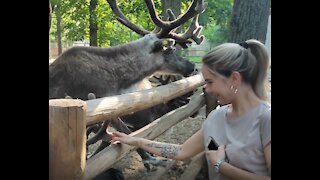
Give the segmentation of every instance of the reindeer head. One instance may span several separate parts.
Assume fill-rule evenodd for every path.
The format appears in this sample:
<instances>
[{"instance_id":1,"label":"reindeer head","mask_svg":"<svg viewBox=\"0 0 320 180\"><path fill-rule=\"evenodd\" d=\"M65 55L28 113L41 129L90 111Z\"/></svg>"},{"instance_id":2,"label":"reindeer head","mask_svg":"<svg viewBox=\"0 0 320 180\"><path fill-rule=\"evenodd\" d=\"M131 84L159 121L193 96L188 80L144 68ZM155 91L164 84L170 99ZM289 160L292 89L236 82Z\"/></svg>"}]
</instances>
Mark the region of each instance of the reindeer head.
<instances>
[{"instance_id":1,"label":"reindeer head","mask_svg":"<svg viewBox=\"0 0 320 180\"><path fill-rule=\"evenodd\" d=\"M178 43L182 48L188 48L187 44L191 44L192 43L191 39L199 45L204 39L204 35L199 36L203 27L198 24L198 15L204 11L204 4L203 0L194 0L188 9L185 13L176 18L171 9L168 9L167 12L170 18L166 21L161 20L156 13L154 4L152 0L145 0L150 16L156 27L153 31L148 31L134 24L124 16L124 15L118 7L116 0L107 0L118 21L135 32L143 36L142 40L148 41L149 47L143 47L142 51L143 50L147 51L150 53L156 54L152 57L157 57L161 56L164 58L152 58L157 60L156 64L159 64L159 71L170 73L177 73L181 74L185 76L189 75L195 71L195 65L186 59L175 53L175 47ZM192 23L186 32L179 34L175 32L177 28L186 22L193 17Z\"/></svg>"}]
</instances>

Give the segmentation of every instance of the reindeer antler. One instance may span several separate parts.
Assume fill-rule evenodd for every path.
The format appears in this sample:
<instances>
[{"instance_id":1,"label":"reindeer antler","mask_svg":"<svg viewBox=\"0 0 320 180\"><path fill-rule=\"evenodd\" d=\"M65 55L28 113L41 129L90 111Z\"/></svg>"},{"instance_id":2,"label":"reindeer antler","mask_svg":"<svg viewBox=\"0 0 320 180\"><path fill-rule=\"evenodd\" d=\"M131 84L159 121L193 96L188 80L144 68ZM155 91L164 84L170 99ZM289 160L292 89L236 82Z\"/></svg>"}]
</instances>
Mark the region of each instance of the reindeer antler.
<instances>
[{"instance_id":1,"label":"reindeer antler","mask_svg":"<svg viewBox=\"0 0 320 180\"><path fill-rule=\"evenodd\" d=\"M199 15L196 15L196 17L194 17L191 24L186 32L182 34L177 34L173 32L168 35L171 38L175 39L183 48L187 48L187 43L191 43L191 41L187 39L192 38L197 44L199 44L203 41L205 37L202 35L200 35L201 32L203 27L201 26L199 26L198 19Z\"/></svg>"},{"instance_id":2,"label":"reindeer antler","mask_svg":"<svg viewBox=\"0 0 320 180\"><path fill-rule=\"evenodd\" d=\"M193 39L199 45L204 39L203 35L199 36L203 26L199 26L198 19L199 14L203 12L205 8L204 5L204 0L194 0L186 12L177 18L176 18L173 13L170 9L166 10L169 16L169 21L164 21L160 19L155 10L154 4L152 0L144 0L147 6L150 16L152 20L156 26L152 33L156 34L158 38L171 38L176 40L178 44L180 44L183 48L187 48L187 44L192 42L188 39ZM117 16L117 20L121 22L121 23L134 31L139 34L144 36L145 35L151 33L151 32L137 26L128 20L123 14L117 5L116 0L107 0L112 10L115 14ZM186 22L193 17L193 20L190 26L186 32L182 34L175 33L175 30L180 26Z\"/></svg>"},{"instance_id":3,"label":"reindeer antler","mask_svg":"<svg viewBox=\"0 0 320 180\"><path fill-rule=\"evenodd\" d=\"M129 20L125 17L121 10L118 8L116 0L107 0L114 14L118 17L115 18L124 25L135 32L143 36L150 33L151 32L144 29L139 27L134 24Z\"/></svg>"}]
</instances>

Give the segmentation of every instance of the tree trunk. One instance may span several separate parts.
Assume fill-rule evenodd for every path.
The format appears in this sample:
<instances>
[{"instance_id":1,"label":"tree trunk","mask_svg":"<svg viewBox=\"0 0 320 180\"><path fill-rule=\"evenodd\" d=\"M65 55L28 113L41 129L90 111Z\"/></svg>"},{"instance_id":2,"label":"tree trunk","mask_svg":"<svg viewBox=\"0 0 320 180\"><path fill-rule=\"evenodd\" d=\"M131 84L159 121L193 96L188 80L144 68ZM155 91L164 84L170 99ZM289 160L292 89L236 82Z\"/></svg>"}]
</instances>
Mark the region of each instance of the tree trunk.
<instances>
[{"instance_id":1,"label":"tree trunk","mask_svg":"<svg viewBox=\"0 0 320 180\"><path fill-rule=\"evenodd\" d=\"M269 11L270 13L270 6L271 0L245 0L247 1L239 0L234 0L234 4L233 9L231 21L231 32L229 41L238 43L253 38L265 43L267 30Z\"/></svg>"},{"instance_id":2,"label":"tree trunk","mask_svg":"<svg viewBox=\"0 0 320 180\"><path fill-rule=\"evenodd\" d=\"M51 3L49 1L49 54L48 52L49 56L50 59L50 35L51 23L52 17L51 13L52 13Z\"/></svg>"},{"instance_id":3,"label":"tree trunk","mask_svg":"<svg viewBox=\"0 0 320 180\"><path fill-rule=\"evenodd\" d=\"M89 8L90 12L90 24L89 28L90 34L90 46L98 46L97 37L98 26L97 25L97 16L95 11L98 4L98 0L90 0L90 4Z\"/></svg>"},{"instance_id":4,"label":"tree trunk","mask_svg":"<svg viewBox=\"0 0 320 180\"><path fill-rule=\"evenodd\" d=\"M49 32L50 34L51 22L52 17L51 14L51 10L52 12L50 1L49 4Z\"/></svg>"},{"instance_id":5,"label":"tree trunk","mask_svg":"<svg viewBox=\"0 0 320 180\"><path fill-rule=\"evenodd\" d=\"M60 6L58 3L55 8L55 11L57 23L57 33L56 31L57 38L58 50L58 54L59 56L62 52L62 40L61 36L62 32L61 21L62 17L61 19Z\"/></svg>"},{"instance_id":6,"label":"tree trunk","mask_svg":"<svg viewBox=\"0 0 320 180\"><path fill-rule=\"evenodd\" d=\"M162 14L163 20L168 20L168 15L166 11L166 10L170 8L173 12L176 17L181 14L181 0L161 0L162 4Z\"/></svg>"}]
</instances>

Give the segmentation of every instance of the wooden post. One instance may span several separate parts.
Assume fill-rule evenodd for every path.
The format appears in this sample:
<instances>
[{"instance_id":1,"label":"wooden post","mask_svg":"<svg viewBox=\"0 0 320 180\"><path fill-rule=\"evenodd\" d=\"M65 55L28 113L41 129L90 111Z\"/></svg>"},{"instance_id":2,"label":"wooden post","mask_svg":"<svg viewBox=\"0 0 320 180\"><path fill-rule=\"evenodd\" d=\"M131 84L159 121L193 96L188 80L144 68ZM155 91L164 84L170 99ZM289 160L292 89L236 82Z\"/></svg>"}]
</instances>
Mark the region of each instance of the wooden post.
<instances>
[{"instance_id":1,"label":"wooden post","mask_svg":"<svg viewBox=\"0 0 320 180\"><path fill-rule=\"evenodd\" d=\"M52 100L49 100L49 180L74 180L83 179L86 160L86 150L85 146L86 140L86 128L85 130L86 124L85 118L86 116L86 102L81 100L67 99L56 99Z\"/></svg>"}]
</instances>

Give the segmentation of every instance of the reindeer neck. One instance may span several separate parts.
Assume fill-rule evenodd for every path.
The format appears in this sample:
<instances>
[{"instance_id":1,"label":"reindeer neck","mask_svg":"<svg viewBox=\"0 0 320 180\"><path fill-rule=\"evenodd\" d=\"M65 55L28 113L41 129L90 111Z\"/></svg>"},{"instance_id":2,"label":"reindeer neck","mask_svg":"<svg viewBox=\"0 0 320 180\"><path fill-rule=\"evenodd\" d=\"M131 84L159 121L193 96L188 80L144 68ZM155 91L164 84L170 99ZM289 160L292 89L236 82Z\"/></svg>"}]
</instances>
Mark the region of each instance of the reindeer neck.
<instances>
[{"instance_id":1,"label":"reindeer neck","mask_svg":"<svg viewBox=\"0 0 320 180\"><path fill-rule=\"evenodd\" d=\"M110 67L113 67L114 72L117 77L120 84L120 87L124 89L132 85L132 84L142 80L147 77L155 73L160 67L163 62L163 57L161 53L151 53L151 50L155 41L159 39L154 36L148 35L144 37L130 43L106 49L108 56L105 60L109 63L105 63ZM111 62L113 66L109 66Z\"/></svg>"}]
</instances>

